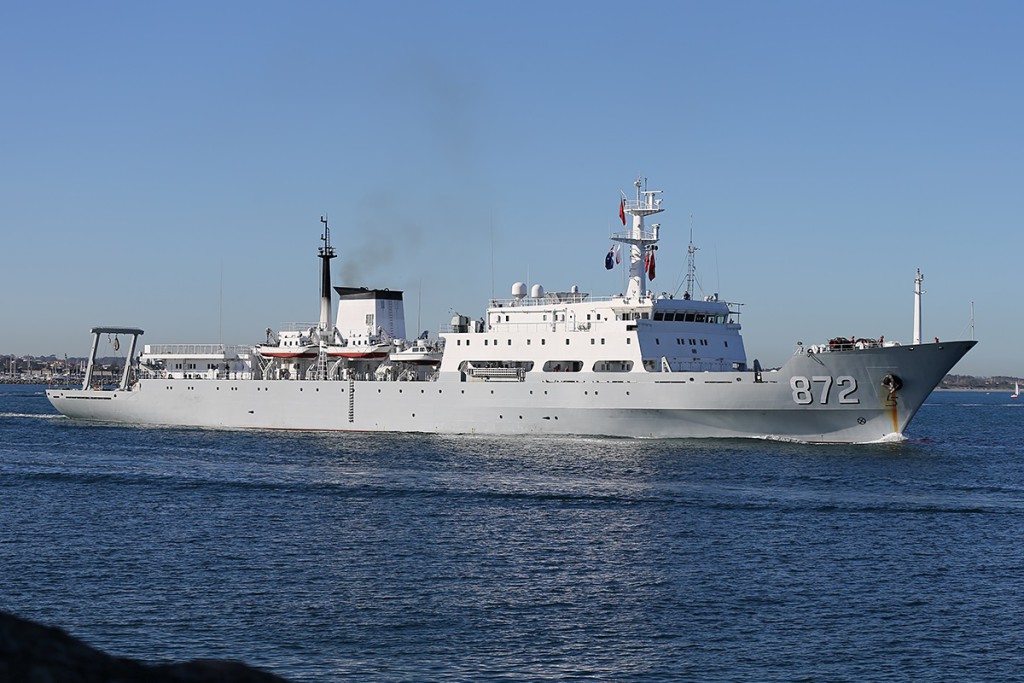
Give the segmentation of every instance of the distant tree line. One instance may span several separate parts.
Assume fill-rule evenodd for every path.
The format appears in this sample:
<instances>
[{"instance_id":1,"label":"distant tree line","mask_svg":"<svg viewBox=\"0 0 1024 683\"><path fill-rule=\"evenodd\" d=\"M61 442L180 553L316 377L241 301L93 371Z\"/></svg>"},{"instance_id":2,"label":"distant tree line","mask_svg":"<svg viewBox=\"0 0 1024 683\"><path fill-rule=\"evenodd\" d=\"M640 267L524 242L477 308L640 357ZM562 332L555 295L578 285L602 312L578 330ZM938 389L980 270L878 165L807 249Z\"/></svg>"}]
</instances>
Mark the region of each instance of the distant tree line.
<instances>
[{"instance_id":1,"label":"distant tree line","mask_svg":"<svg viewBox=\"0 0 1024 683\"><path fill-rule=\"evenodd\" d=\"M974 376L948 374L940 383L938 388L942 389L963 390L1013 390L1016 382L1022 382L1021 378L1006 376L978 377Z\"/></svg>"}]
</instances>

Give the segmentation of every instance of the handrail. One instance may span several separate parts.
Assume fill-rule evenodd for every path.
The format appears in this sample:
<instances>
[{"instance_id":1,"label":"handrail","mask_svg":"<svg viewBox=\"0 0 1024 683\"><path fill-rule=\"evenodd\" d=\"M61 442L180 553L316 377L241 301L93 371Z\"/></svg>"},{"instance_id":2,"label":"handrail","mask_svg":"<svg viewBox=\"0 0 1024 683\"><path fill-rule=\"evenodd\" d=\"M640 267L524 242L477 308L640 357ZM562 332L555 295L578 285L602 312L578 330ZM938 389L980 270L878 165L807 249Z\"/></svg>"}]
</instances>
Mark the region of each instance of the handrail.
<instances>
[{"instance_id":1,"label":"handrail","mask_svg":"<svg viewBox=\"0 0 1024 683\"><path fill-rule=\"evenodd\" d=\"M252 347L248 345L200 344L146 344L143 355L153 356L168 355L223 355L249 353Z\"/></svg>"}]
</instances>

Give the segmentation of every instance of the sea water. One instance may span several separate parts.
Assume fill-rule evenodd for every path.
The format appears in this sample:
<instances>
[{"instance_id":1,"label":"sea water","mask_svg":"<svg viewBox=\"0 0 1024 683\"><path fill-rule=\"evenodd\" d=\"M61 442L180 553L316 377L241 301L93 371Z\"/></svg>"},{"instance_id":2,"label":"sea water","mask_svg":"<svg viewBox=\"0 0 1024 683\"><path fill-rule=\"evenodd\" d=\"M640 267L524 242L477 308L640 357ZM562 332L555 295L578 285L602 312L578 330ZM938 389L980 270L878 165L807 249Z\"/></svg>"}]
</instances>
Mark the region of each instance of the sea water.
<instances>
[{"instance_id":1,"label":"sea water","mask_svg":"<svg viewBox=\"0 0 1024 683\"><path fill-rule=\"evenodd\" d=\"M54 414L40 387L0 386L0 609L62 628L111 654L155 662L208 658L236 658L297 681L371 680L820 681L1010 681L1024 678L1024 402L1000 393L935 393L922 408L902 445L828 446L767 442L231 431L111 426L74 421Z\"/></svg>"}]
</instances>

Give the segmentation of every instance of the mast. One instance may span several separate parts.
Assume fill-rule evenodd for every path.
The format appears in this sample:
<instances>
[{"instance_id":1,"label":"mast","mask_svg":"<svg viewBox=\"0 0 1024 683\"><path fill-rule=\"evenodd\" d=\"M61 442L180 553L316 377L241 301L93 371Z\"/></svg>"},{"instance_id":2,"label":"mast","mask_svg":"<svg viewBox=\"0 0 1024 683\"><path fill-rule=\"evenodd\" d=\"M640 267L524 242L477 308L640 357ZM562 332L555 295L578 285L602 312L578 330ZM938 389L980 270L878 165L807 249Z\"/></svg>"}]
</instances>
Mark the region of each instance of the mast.
<instances>
[{"instance_id":1,"label":"mast","mask_svg":"<svg viewBox=\"0 0 1024 683\"><path fill-rule=\"evenodd\" d=\"M913 343L916 345L922 343L922 293L923 295L922 285L924 277L918 267L915 279L915 295Z\"/></svg>"},{"instance_id":2,"label":"mast","mask_svg":"<svg viewBox=\"0 0 1024 683\"><path fill-rule=\"evenodd\" d=\"M687 252L688 256L687 263L686 288L684 298L689 299L695 295L695 281L696 277L695 262L695 255L698 248L694 246L692 238L692 214L691 217L690 238Z\"/></svg>"},{"instance_id":3,"label":"mast","mask_svg":"<svg viewBox=\"0 0 1024 683\"><path fill-rule=\"evenodd\" d=\"M651 230L646 230L644 222L645 217L662 212L661 199L654 196L661 194L661 190L649 190L639 176L634 183L636 190L636 198L632 200L622 199L620 214L625 224L625 214L632 216L632 225L630 231L613 235L611 240L630 245L630 274L626 297L639 300L647 294L648 259L653 257L659 238L660 224L652 224Z\"/></svg>"},{"instance_id":4,"label":"mast","mask_svg":"<svg viewBox=\"0 0 1024 683\"><path fill-rule=\"evenodd\" d=\"M334 249L330 244L330 238L327 218L322 216L320 220L323 225L323 234L320 239L325 243L318 250L318 256L321 260L321 297L319 329L325 332L331 325L331 309L332 297L330 267L330 260L336 257Z\"/></svg>"}]
</instances>

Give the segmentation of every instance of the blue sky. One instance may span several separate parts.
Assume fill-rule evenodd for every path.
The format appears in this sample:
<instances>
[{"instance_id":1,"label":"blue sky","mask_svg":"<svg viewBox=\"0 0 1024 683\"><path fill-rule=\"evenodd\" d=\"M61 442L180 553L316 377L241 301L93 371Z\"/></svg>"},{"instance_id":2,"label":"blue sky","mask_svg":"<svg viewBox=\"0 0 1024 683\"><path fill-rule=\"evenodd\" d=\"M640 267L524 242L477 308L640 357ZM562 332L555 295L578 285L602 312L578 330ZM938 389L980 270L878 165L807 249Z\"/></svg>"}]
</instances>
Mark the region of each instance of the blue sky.
<instances>
[{"instance_id":1,"label":"blue sky","mask_svg":"<svg viewBox=\"0 0 1024 683\"><path fill-rule=\"evenodd\" d=\"M1023 374L1024 309L1019 281L1024 168L1024 3L822 2L526 2L83 3L7 3L0 17L0 255L0 353L83 355L92 325L139 325L148 342L256 342L266 327L317 318L319 216L328 214L337 248L334 283L403 289L409 329L437 329L454 311L478 317L492 293L504 297L515 280L609 295L624 290L623 274L603 269L608 233L616 227L618 198L639 174L665 193L656 290L675 291L683 277L691 215L703 289L742 304L747 353L767 366L783 364L798 340L808 344L849 335L911 340L914 269L925 272L924 336L969 339L972 301L979 344L955 371L973 374Z\"/></svg>"}]
</instances>

